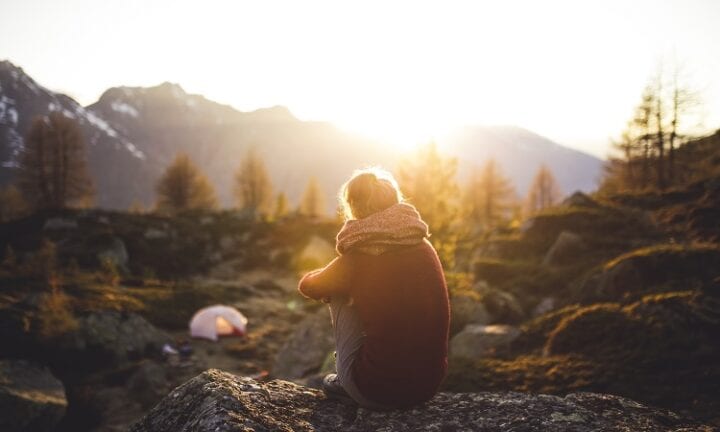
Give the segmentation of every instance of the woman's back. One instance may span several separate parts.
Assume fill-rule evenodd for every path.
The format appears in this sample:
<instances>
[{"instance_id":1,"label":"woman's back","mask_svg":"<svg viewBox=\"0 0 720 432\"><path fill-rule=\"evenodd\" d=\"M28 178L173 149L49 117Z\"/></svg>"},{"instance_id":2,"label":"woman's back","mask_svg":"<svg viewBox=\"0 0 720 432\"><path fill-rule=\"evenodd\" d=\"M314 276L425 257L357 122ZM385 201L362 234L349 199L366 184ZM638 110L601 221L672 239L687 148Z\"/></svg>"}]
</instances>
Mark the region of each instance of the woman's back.
<instances>
[{"instance_id":1,"label":"woman's back","mask_svg":"<svg viewBox=\"0 0 720 432\"><path fill-rule=\"evenodd\" d=\"M426 241L414 246L402 247L377 256L362 254L348 254L349 264L354 268L349 290L366 334L364 342L353 368L358 387L365 396L380 403L396 406L409 406L428 399L435 393L447 370L447 353L449 322L448 296L441 265L432 246Z\"/></svg>"}]
</instances>

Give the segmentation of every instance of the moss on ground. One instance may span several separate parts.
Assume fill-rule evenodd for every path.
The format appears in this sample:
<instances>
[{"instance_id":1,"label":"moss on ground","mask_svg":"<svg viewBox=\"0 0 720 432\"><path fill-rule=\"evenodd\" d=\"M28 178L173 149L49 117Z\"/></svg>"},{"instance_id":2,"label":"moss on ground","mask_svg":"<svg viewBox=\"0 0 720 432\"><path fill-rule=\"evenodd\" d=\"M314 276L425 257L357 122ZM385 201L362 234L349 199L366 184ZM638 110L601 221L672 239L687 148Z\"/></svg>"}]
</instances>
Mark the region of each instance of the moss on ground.
<instances>
[{"instance_id":1,"label":"moss on ground","mask_svg":"<svg viewBox=\"0 0 720 432\"><path fill-rule=\"evenodd\" d=\"M586 306L574 305L546 314L527 323L522 327L523 333L513 345L514 359L485 359L452 362L444 388L450 391L484 391L511 390L563 394L575 391L606 392L625 396L644 402L682 411L703 418L716 419L720 408L720 345L716 342L720 330L720 303L715 282L705 289L648 295L631 304L605 303Z\"/></svg>"}]
</instances>

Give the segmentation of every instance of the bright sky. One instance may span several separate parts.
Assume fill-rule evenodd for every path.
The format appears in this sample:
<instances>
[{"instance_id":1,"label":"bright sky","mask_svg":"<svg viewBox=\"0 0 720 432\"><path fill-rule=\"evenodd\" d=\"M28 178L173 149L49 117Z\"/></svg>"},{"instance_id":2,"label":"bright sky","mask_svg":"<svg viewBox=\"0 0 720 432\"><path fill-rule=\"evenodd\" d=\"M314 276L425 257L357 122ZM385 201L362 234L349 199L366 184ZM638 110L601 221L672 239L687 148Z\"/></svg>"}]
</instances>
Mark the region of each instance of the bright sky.
<instances>
[{"instance_id":1,"label":"bright sky","mask_svg":"<svg viewBox=\"0 0 720 432\"><path fill-rule=\"evenodd\" d=\"M149 86L168 81L180 83L185 90L245 110L284 104L300 119L332 121L349 130L405 143L425 140L459 124L510 124L525 127L559 142L604 157L609 138L619 135L660 59L678 58L704 99L703 118L707 130L720 126L720 1L707 0L493 1L303 1L53 0L0 0L0 59L9 59L48 88L66 93L85 104L93 103L106 88L120 85Z\"/></svg>"}]
</instances>

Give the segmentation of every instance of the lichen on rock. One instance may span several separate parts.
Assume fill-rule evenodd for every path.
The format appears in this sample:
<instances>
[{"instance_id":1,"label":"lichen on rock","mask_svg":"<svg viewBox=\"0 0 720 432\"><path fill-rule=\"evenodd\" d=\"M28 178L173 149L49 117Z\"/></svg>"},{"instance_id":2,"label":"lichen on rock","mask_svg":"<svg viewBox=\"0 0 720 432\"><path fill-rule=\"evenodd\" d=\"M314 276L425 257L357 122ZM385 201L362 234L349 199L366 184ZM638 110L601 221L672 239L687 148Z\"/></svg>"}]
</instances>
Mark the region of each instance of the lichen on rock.
<instances>
[{"instance_id":1,"label":"lichen on rock","mask_svg":"<svg viewBox=\"0 0 720 432\"><path fill-rule=\"evenodd\" d=\"M411 409L378 412L346 405L326 398L321 391L280 380L263 383L211 369L202 373L174 390L141 420L131 428L131 432L238 431L430 431L628 431L711 431L712 427L698 424L665 410L648 407L628 399L616 396L590 393L574 393L566 396L536 395L515 392L441 393L427 403Z\"/></svg>"}]
</instances>

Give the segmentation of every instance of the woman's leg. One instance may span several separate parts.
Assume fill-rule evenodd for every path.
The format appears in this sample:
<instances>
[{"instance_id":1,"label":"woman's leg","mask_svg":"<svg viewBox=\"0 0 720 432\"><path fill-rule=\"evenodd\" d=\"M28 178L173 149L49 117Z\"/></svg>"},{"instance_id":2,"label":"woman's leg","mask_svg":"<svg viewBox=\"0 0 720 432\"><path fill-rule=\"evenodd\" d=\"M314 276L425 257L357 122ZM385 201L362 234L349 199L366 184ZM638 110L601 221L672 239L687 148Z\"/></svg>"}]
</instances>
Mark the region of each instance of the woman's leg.
<instances>
[{"instance_id":1,"label":"woman's leg","mask_svg":"<svg viewBox=\"0 0 720 432\"><path fill-rule=\"evenodd\" d=\"M381 408L380 406L366 399L359 391L353 380L352 373L352 365L362 345L365 335L361 322L354 307L348 303L348 299L333 298L330 304L330 309L336 345L336 368L339 382L351 398L356 401L359 405L370 408Z\"/></svg>"}]
</instances>

